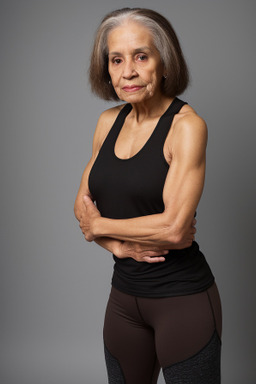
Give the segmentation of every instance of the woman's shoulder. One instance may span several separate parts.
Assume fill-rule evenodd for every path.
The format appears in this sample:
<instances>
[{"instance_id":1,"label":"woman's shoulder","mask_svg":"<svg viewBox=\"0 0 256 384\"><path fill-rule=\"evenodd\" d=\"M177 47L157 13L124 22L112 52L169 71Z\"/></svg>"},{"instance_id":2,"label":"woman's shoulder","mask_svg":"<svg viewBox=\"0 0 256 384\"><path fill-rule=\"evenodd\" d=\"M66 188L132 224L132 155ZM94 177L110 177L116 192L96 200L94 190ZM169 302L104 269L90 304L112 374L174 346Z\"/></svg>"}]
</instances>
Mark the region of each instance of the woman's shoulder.
<instances>
[{"instance_id":1,"label":"woman's shoulder","mask_svg":"<svg viewBox=\"0 0 256 384\"><path fill-rule=\"evenodd\" d=\"M123 105L118 105L116 106L103 111L99 117L96 127L94 137L94 142L101 146L101 145L105 139L114 123L118 115L125 105L126 104L121 104Z\"/></svg>"},{"instance_id":2,"label":"woman's shoulder","mask_svg":"<svg viewBox=\"0 0 256 384\"><path fill-rule=\"evenodd\" d=\"M184 105L180 111L176 116L176 120L174 126L174 130L177 132L182 133L186 133L186 132L191 134L196 133L207 134L207 125L205 121L190 105L186 104L187 105Z\"/></svg>"},{"instance_id":3,"label":"woman's shoulder","mask_svg":"<svg viewBox=\"0 0 256 384\"><path fill-rule=\"evenodd\" d=\"M102 112L99 118L99 122L106 124L112 124L115 120L120 112L126 104L121 104L123 105L118 105L108 109Z\"/></svg>"},{"instance_id":4,"label":"woman's shoulder","mask_svg":"<svg viewBox=\"0 0 256 384\"><path fill-rule=\"evenodd\" d=\"M201 124L206 124L205 121L190 104L185 104L181 109L179 113L175 116L178 116L177 122L179 122L179 124L192 124L196 123Z\"/></svg>"},{"instance_id":5,"label":"woman's shoulder","mask_svg":"<svg viewBox=\"0 0 256 384\"><path fill-rule=\"evenodd\" d=\"M175 115L175 119L170 133L171 133L167 139L170 139L167 143L170 152L173 156L173 152L185 149L187 151L192 148L196 149L199 153L202 149L203 152L206 147L208 138L207 126L205 120L200 116L197 113L191 106L186 104L181 109L179 113Z\"/></svg>"}]
</instances>

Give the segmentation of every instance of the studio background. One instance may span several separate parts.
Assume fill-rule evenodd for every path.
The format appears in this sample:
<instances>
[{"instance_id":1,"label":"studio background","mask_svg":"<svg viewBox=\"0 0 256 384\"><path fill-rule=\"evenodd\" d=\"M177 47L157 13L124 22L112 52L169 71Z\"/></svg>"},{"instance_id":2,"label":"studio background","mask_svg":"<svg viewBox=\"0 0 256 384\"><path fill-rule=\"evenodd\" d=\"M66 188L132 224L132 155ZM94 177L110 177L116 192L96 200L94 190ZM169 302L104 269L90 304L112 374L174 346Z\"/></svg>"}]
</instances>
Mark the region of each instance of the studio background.
<instances>
[{"instance_id":1,"label":"studio background","mask_svg":"<svg viewBox=\"0 0 256 384\"><path fill-rule=\"evenodd\" d=\"M131 2L120 0L90 1L68 0L0 0L1 101L0 105L1 133L0 145L1 169L1 248L0 383L8 384L102 384L107 382L103 352L102 329L105 307L109 291L113 264L111 255L94 244L85 243L73 213L73 206L83 170L90 157L93 134L100 112L114 104L102 101L91 95L86 74L94 33L103 16L116 8L141 6L157 10L170 20L179 37L190 69L192 81L189 88L181 98L189 102L206 121L209 131L206 186L198 211L197 239L214 273L221 294L224 318L222 362L222 384L252 384L256 383L255 280L255 209L256 205L255 154L256 135L255 130L255 19L256 3L252 0L167 0Z\"/></svg>"}]
</instances>

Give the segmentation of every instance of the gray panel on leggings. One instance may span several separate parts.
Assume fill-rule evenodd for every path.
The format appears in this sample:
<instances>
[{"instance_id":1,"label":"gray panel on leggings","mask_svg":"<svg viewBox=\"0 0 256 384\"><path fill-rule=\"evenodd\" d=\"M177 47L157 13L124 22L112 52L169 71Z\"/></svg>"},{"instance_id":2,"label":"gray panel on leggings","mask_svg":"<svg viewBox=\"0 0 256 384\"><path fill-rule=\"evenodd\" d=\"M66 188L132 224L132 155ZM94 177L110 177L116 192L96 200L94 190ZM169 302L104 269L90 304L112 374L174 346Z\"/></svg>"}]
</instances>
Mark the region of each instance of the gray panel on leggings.
<instances>
[{"instance_id":1,"label":"gray panel on leggings","mask_svg":"<svg viewBox=\"0 0 256 384\"><path fill-rule=\"evenodd\" d=\"M221 343L216 331L209 343L198 353L192 357L184 361L175 364L171 366L164 369L163 370L164 377L167 384L220 384L220 365Z\"/></svg>"},{"instance_id":2,"label":"gray panel on leggings","mask_svg":"<svg viewBox=\"0 0 256 384\"><path fill-rule=\"evenodd\" d=\"M104 343L104 348L106 364L107 367L108 379L109 384L125 384L125 381L123 373L120 365L117 359L114 357L112 355L106 347Z\"/></svg>"}]
</instances>

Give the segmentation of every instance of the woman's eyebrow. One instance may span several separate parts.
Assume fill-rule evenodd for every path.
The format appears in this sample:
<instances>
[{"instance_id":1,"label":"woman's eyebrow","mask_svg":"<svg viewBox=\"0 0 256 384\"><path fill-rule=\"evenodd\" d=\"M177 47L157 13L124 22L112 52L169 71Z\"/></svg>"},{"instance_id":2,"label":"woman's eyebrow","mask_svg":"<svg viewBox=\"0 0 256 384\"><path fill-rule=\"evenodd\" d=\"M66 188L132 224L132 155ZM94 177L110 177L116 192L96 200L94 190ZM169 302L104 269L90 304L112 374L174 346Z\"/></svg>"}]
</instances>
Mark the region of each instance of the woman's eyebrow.
<instances>
[{"instance_id":1,"label":"woman's eyebrow","mask_svg":"<svg viewBox=\"0 0 256 384\"><path fill-rule=\"evenodd\" d=\"M137 48L134 50L134 53L137 53L148 50L148 51L152 50L149 48L151 47L145 46Z\"/></svg>"},{"instance_id":2,"label":"woman's eyebrow","mask_svg":"<svg viewBox=\"0 0 256 384\"><path fill-rule=\"evenodd\" d=\"M133 53L138 53L146 50L150 51L151 50L150 47L146 46L141 46L143 47L139 47L135 49L134 49ZM121 56L123 54L120 52L116 51L112 51L111 53L110 51L108 55L111 56L109 55L113 56L113 55L117 56Z\"/></svg>"}]
</instances>

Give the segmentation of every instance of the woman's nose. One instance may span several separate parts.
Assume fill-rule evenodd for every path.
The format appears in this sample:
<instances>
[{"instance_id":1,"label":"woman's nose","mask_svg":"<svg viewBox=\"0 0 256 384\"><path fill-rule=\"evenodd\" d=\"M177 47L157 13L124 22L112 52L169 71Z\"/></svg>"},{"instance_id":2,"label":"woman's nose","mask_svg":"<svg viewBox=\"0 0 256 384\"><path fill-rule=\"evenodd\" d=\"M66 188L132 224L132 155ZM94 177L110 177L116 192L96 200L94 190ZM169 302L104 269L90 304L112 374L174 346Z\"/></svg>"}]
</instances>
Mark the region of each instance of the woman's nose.
<instances>
[{"instance_id":1,"label":"woman's nose","mask_svg":"<svg viewBox=\"0 0 256 384\"><path fill-rule=\"evenodd\" d=\"M137 75L136 68L135 69L135 64L132 60L128 60L124 63L123 70L123 77L127 79L129 79Z\"/></svg>"}]
</instances>

